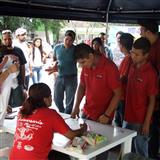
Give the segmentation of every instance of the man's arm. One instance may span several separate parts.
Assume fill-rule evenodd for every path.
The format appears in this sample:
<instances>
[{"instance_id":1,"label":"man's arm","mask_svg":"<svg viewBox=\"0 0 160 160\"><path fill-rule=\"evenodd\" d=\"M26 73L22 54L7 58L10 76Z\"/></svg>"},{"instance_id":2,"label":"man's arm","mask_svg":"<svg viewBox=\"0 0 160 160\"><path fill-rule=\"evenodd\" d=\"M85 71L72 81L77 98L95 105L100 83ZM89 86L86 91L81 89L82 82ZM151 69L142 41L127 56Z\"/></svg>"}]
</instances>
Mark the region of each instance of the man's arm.
<instances>
[{"instance_id":1,"label":"man's arm","mask_svg":"<svg viewBox=\"0 0 160 160\"><path fill-rule=\"evenodd\" d=\"M0 84L4 83L2 82L5 81L10 74L15 72L18 71L19 64L12 64L9 68L0 74Z\"/></svg>"},{"instance_id":2,"label":"man's arm","mask_svg":"<svg viewBox=\"0 0 160 160\"><path fill-rule=\"evenodd\" d=\"M114 94L107 109L104 114L99 117L98 120L100 123L106 124L110 122L111 115L113 112L114 111L115 111L119 102L121 95L121 88L116 88L118 89L113 90Z\"/></svg>"},{"instance_id":3,"label":"man's arm","mask_svg":"<svg viewBox=\"0 0 160 160\"><path fill-rule=\"evenodd\" d=\"M149 98L149 102L146 114L142 129L141 133L144 135L148 135L149 133L149 131L151 119L155 105L155 102L156 96L150 96Z\"/></svg>"},{"instance_id":4,"label":"man's arm","mask_svg":"<svg viewBox=\"0 0 160 160\"><path fill-rule=\"evenodd\" d=\"M76 99L75 104L73 108L73 112L72 110L71 116L72 118L76 118L76 114L79 118L79 107L82 100L85 94L85 87L80 83L77 90Z\"/></svg>"},{"instance_id":5,"label":"man's arm","mask_svg":"<svg viewBox=\"0 0 160 160\"><path fill-rule=\"evenodd\" d=\"M58 71L58 65L57 67L58 64L57 59L54 53L53 58L53 66L46 69L45 71L47 71L49 75L53 73Z\"/></svg>"}]
</instances>

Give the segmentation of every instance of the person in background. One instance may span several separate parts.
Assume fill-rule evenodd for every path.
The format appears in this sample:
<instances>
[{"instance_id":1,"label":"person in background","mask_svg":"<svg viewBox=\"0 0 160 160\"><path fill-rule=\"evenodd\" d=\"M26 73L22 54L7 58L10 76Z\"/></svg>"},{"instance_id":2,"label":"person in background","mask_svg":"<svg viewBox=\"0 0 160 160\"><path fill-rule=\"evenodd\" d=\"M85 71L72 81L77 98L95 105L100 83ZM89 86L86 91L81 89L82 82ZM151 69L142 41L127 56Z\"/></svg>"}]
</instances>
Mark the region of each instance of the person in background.
<instances>
[{"instance_id":1,"label":"person in background","mask_svg":"<svg viewBox=\"0 0 160 160\"><path fill-rule=\"evenodd\" d=\"M154 68L150 63L148 60L149 53L150 47L151 46L149 40L143 37L141 37L134 42L131 52L131 55L133 63L130 68L127 85L126 99L125 110L125 114L124 118L123 127L129 129L137 131L137 136L133 139L132 144L132 152L145 157L149 157L148 152L149 152L148 148L148 144L150 137L150 130L152 127L152 114L155 106L156 96L158 92L158 77L156 72Z\"/></svg>"},{"instance_id":2,"label":"person in background","mask_svg":"<svg viewBox=\"0 0 160 160\"><path fill-rule=\"evenodd\" d=\"M49 74L54 72L58 71L58 74L55 80L54 91L54 99L55 103L59 110L61 112L70 114L72 110L74 101L75 94L77 86L77 69L75 55L75 47L73 43L76 35L74 31L70 30L67 30L65 34L64 43L56 45L54 49L54 57L53 55L55 65L52 67L48 69L45 70L49 72ZM65 105L65 107L63 103L64 97L64 93L66 94Z\"/></svg>"},{"instance_id":3,"label":"person in background","mask_svg":"<svg viewBox=\"0 0 160 160\"><path fill-rule=\"evenodd\" d=\"M153 115L153 124L154 124L152 132L153 132L151 137L150 140L149 148L149 153L151 158L156 158L158 154L158 152L160 145L159 135L160 117L159 119L160 115L160 39L158 33L158 28L159 30L158 23L154 20L145 20L147 19L138 21L138 23L140 26L140 34L141 36L146 38L150 41L151 45L148 58L149 60L156 70L158 74L159 80L159 92L156 98L156 106Z\"/></svg>"},{"instance_id":4,"label":"person in background","mask_svg":"<svg viewBox=\"0 0 160 160\"><path fill-rule=\"evenodd\" d=\"M122 83L122 95L118 106L116 110L115 115L114 124L119 127L122 127L124 115L125 103L126 91L128 76L129 71L132 61L130 54L130 50L132 49L133 41L134 43L134 38L131 34L127 33L123 33L119 38L119 44L120 50L124 55L125 56L120 65L119 70L120 75L120 79Z\"/></svg>"},{"instance_id":5,"label":"person in background","mask_svg":"<svg viewBox=\"0 0 160 160\"><path fill-rule=\"evenodd\" d=\"M29 89L29 95L19 112L17 122L16 131L14 137L14 141L12 149L10 153L9 160L46 160L48 159L48 155L51 149L52 142L54 133L57 132L65 136L70 139L72 139L76 136L79 136L83 134L87 129L87 125L85 124L81 125L80 129L74 130L70 129L70 128L65 122L61 116L54 110L49 108L47 108L51 106L52 100L51 91L47 84L41 83L36 83L38 84L33 84ZM46 135L45 137L44 139L44 135ZM61 158L56 159L58 160Z\"/></svg>"},{"instance_id":6,"label":"person in background","mask_svg":"<svg viewBox=\"0 0 160 160\"><path fill-rule=\"evenodd\" d=\"M25 79L25 68L26 60L24 55L21 49L16 47L13 47L12 44L12 34L10 30L6 30L2 31L2 44L4 48L0 53L0 62L2 61L3 57L10 54L16 56L19 61L20 68L19 66L20 72L17 78L18 78L18 87L14 89L11 90L10 100L9 101L9 105L12 107L17 107L22 105L24 101L25 98L23 89L25 88L25 83L24 85Z\"/></svg>"},{"instance_id":7,"label":"person in background","mask_svg":"<svg viewBox=\"0 0 160 160\"><path fill-rule=\"evenodd\" d=\"M99 37L97 37L92 40L92 45L91 46L94 50L96 54L104 54L105 56L105 52L102 41L101 40Z\"/></svg>"},{"instance_id":8,"label":"person in background","mask_svg":"<svg viewBox=\"0 0 160 160\"><path fill-rule=\"evenodd\" d=\"M99 35L99 37L100 37L103 44L103 46L105 51L106 57L112 60L113 60L113 55L112 51L107 44L108 44L108 36L110 35L107 35L103 32L102 31Z\"/></svg>"},{"instance_id":9,"label":"person in background","mask_svg":"<svg viewBox=\"0 0 160 160\"><path fill-rule=\"evenodd\" d=\"M82 116L83 118L87 118L104 124L110 124L112 120L113 116L113 114L118 104L121 94L121 85L119 79L119 75L118 70L114 63L105 57L99 54L95 54L94 50L89 46L87 45L82 43L82 44L77 45L75 50L76 54L76 58L78 62L82 67L82 69L79 86L78 87L76 99L74 108L71 115L74 119L77 115L79 117L80 108L80 104L83 97L86 96L86 101L84 105Z\"/></svg>"},{"instance_id":10,"label":"person in background","mask_svg":"<svg viewBox=\"0 0 160 160\"><path fill-rule=\"evenodd\" d=\"M32 72L32 77L33 83L39 83L41 81L42 73L42 68L46 61L46 54L43 50L42 45L42 39L40 38L35 38L33 42L33 46L31 56L31 63L32 69L31 74Z\"/></svg>"},{"instance_id":11,"label":"person in background","mask_svg":"<svg viewBox=\"0 0 160 160\"><path fill-rule=\"evenodd\" d=\"M114 47L113 48L113 54L114 54L113 58L114 56L113 60L115 64L119 67L121 62L124 57L123 53L120 51L119 42L120 38L119 40L120 36L124 33L122 31L118 31L116 34L116 43Z\"/></svg>"},{"instance_id":12,"label":"person in background","mask_svg":"<svg viewBox=\"0 0 160 160\"><path fill-rule=\"evenodd\" d=\"M27 62L25 65L25 86L26 90L28 90L29 82L31 71L30 57L31 51L27 42L26 41L27 34L27 30L23 28L18 28L15 32L16 39L13 42L13 46L20 48L23 52L24 55Z\"/></svg>"},{"instance_id":13,"label":"person in background","mask_svg":"<svg viewBox=\"0 0 160 160\"><path fill-rule=\"evenodd\" d=\"M121 35L125 32L119 31L116 33L116 37L117 45L119 45L119 43Z\"/></svg>"}]
</instances>

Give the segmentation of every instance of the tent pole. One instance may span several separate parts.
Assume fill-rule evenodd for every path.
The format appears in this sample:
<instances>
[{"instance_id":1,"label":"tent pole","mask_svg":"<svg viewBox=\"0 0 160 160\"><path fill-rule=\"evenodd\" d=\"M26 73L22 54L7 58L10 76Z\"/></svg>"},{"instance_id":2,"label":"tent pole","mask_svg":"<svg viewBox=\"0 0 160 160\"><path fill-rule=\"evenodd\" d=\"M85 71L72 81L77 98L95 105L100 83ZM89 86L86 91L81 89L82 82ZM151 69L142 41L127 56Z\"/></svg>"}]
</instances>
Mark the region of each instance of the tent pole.
<instances>
[{"instance_id":1,"label":"tent pole","mask_svg":"<svg viewBox=\"0 0 160 160\"><path fill-rule=\"evenodd\" d=\"M108 23L109 19L109 12L112 1L113 0L109 0L109 1L106 13L106 39L107 39L109 27Z\"/></svg>"}]
</instances>

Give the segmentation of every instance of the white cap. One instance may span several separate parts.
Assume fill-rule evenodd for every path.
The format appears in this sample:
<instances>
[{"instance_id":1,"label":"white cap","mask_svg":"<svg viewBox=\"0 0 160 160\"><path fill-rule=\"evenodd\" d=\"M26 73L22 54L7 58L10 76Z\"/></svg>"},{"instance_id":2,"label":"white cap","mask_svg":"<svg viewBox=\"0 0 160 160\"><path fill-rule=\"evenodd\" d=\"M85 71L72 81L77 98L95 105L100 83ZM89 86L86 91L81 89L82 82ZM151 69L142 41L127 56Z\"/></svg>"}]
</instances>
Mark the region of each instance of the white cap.
<instances>
[{"instance_id":1,"label":"white cap","mask_svg":"<svg viewBox=\"0 0 160 160\"><path fill-rule=\"evenodd\" d=\"M4 30L3 29L2 34L8 33L11 34L12 33L11 30Z\"/></svg>"},{"instance_id":2,"label":"white cap","mask_svg":"<svg viewBox=\"0 0 160 160\"><path fill-rule=\"evenodd\" d=\"M27 30L23 28L18 28L15 32L15 34L16 36L21 35L28 32L27 31Z\"/></svg>"}]
</instances>

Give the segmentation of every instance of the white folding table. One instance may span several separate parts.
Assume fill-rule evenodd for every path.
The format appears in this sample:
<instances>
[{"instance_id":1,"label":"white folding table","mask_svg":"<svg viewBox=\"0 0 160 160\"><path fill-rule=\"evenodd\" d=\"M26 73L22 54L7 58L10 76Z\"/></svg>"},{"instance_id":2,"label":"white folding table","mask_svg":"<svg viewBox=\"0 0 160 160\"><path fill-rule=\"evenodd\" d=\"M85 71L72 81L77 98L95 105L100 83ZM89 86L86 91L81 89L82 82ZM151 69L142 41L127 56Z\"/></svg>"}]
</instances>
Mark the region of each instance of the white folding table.
<instances>
[{"instance_id":1,"label":"white folding table","mask_svg":"<svg viewBox=\"0 0 160 160\"><path fill-rule=\"evenodd\" d=\"M54 138L52 148L55 150L77 158L81 160L88 160L120 144L121 144L122 148L121 146L122 153L123 155L130 152L131 150L131 146L132 138L136 136L137 134L136 132L131 130L119 128L120 127L116 127L109 125L105 125L89 120L86 121L86 122L89 127L89 131L90 130L93 132L103 135L107 137L107 141L104 142L94 147L90 147L82 152L84 153L79 153L75 151L71 151L64 147L65 139L66 138L62 138L62 136L55 135L56 138ZM4 130L14 135L16 126L16 121L17 117L12 120L5 120L4 123ZM79 122L81 121L74 119L70 118L70 115L65 114L61 114L62 117L69 126L73 129L75 129L79 128Z\"/></svg>"}]
</instances>

